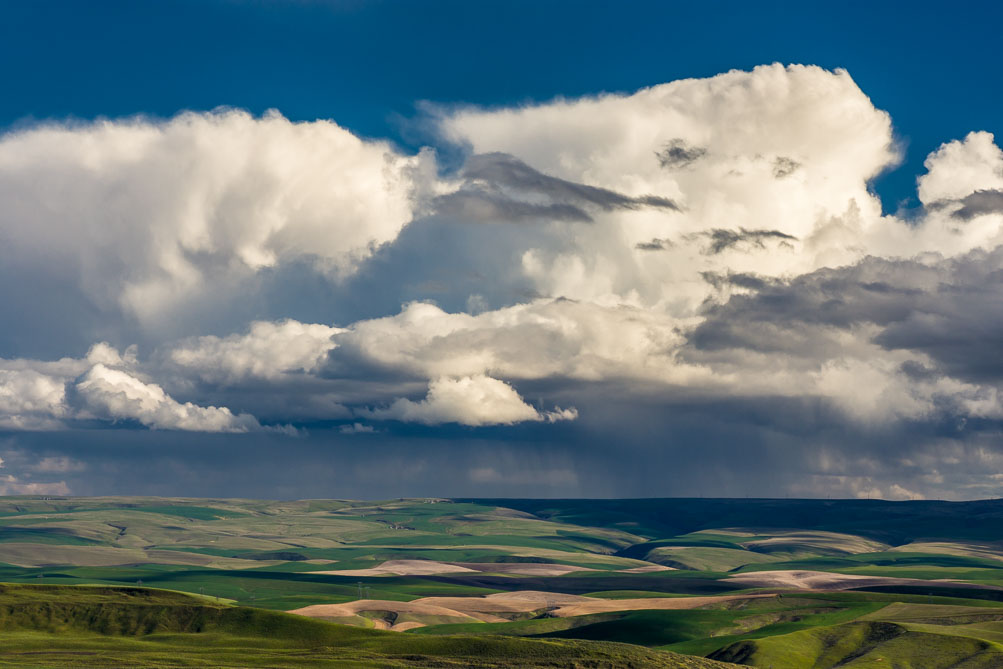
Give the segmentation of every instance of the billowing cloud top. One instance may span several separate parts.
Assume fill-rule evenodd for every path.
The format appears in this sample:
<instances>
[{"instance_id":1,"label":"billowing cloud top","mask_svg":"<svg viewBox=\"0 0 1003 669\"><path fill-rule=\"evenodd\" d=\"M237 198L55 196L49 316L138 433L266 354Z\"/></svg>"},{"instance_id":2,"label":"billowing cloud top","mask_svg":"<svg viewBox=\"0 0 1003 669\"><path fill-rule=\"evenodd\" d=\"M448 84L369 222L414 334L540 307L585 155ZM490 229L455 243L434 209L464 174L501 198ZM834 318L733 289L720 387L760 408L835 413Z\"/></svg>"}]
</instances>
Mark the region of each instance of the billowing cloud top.
<instances>
[{"instance_id":1,"label":"billowing cloud top","mask_svg":"<svg viewBox=\"0 0 1003 669\"><path fill-rule=\"evenodd\" d=\"M982 443L1003 417L998 356L1003 209L1003 152L985 131L950 141L929 156L917 186L922 209L908 218L883 214L870 182L900 160L889 116L876 108L845 71L774 65L647 88L630 95L607 95L503 109L444 107L429 111L440 144L465 154L460 168L437 166L435 146L409 156L387 142L360 139L332 122L292 123L275 112L258 119L236 110L183 114L170 120L132 119L31 127L0 136L0 307L9 317L0 347L0 428L15 430L120 427L251 433L281 426L335 424L346 438L366 438L396 424L486 426L537 423L540 430L613 429L617 407L666 415L700 406L783 431L777 407L803 406L846 433L928 429L917 453L943 445L943 425L958 426L948 439L963 450ZM861 474L842 474L830 438L809 430L817 459L804 466L843 493L888 493L878 480L899 454ZM941 493L991 484L985 480L942 483Z\"/></svg>"}]
</instances>

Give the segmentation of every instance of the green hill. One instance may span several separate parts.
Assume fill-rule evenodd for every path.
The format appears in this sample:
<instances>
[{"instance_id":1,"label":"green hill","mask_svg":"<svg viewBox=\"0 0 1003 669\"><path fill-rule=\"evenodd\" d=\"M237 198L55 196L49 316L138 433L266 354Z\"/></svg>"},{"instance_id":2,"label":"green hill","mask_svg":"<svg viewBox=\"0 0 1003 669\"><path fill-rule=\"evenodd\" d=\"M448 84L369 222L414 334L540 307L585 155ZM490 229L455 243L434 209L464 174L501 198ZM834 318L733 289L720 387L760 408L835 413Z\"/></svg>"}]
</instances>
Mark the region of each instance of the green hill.
<instances>
[{"instance_id":1,"label":"green hill","mask_svg":"<svg viewBox=\"0 0 1003 669\"><path fill-rule=\"evenodd\" d=\"M649 537L675 536L712 528L780 528L853 534L889 544L902 544L925 538L996 541L1001 540L999 529L1003 523L1003 499L959 502L928 500L917 501L788 499L651 498L647 499L463 499L456 502L508 507L548 520L598 527L616 528Z\"/></svg>"},{"instance_id":2,"label":"green hill","mask_svg":"<svg viewBox=\"0 0 1003 669\"><path fill-rule=\"evenodd\" d=\"M263 609L215 604L207 599L176 592L138 588L3 584L0 588L0 626L4 641L0 649L0 667L96 667L119 666L166 667L510 667L586 667L595 668L660 667L668 669L712 669L730 666L719 662L622 644L561 640L538 640L499 636L423 637L349 627Z\"/></svg>"},{"instance_id":3,"label":"green hill","mask_svg":"<svg viewBox=\"0 0 1003 669\"><path fill-rule=\"evenodd\" d=\"M858 621L830 627L821 627L762 639L737 642L711 654L712 658L758 667L812 667L816 669L844 668L857 669L892 666L901 669L946 669L950 667L969 669L992 669L1003 666L1003 646L977 638L912 630L902 624L874 621Z\"/></svg>"}]
</instances>

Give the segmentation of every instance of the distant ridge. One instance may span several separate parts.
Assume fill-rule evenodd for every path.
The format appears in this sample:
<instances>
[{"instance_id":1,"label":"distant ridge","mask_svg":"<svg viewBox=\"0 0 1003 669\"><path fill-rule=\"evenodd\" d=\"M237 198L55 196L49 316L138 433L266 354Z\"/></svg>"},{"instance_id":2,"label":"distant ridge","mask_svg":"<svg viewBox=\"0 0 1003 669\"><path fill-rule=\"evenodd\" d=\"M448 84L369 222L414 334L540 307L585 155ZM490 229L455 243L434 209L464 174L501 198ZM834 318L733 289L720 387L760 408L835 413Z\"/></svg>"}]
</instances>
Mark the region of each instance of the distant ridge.
<instances>
[{"instance_id":1,"label":"distant ridge","mask_svg":"<svg viewBox=\"0 0 1003 669\"><path fill-rule=\"evenodd\" d=\"M846 499L690 498L587 499L535 499L459 498L455 502L502 506L533 514L542 519L573 523L645 530L658 534L683 534L706 529L728 527L757 528L793 528L849 533L899 545L921 539L970 540L998 541L1003 538L1003 500L997 499L958 502L935 500L898 501Z\"/></svg>"}]
</instances>

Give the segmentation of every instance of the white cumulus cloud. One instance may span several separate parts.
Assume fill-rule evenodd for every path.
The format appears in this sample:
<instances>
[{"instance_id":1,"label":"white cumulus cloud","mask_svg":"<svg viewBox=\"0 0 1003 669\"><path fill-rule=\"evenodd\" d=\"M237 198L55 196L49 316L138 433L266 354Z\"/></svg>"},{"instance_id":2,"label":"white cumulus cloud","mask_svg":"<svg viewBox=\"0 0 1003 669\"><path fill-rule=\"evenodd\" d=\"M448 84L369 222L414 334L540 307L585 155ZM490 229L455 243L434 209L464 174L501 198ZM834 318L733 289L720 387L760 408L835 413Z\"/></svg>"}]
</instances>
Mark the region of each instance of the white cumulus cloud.
<instances>
[{"instance_id":1,"label":"white cumulus cloud","mask_svg":"<svg viewBox=\"0 0 1003 669\"><path fill-rule=\"evenodd\" d=\"M59 420L67 414L65 403L65 382L60 379L44 374L32 369L0 369L0 427L11 429L45 429L59 426Z\"/></svg>"},{"instance_id":2,"label":"white cumulus cloud","mask_svg":"<svg viewBox=\"0 0 1003 669\"><path fill-rule=\"evenodd\" d=\"M958 200L979 190L997 190L1003 188L1003 152L995 143L993 133L983 132L971 132L962 140L956 140L945 143L929 156L925 162L928 173L918 178L918 192L920 200L926 204L933 204L945 200Z\"/></svg>"},{"instance_id":3,"label":"white cumulus cloud","mask_svg":"<svg viewBox=\"0 0 1003 669\"><path fill-rule=\"evenodd\" d=\"M425 399L415 402L401 397L387 408L367 412L375 419L390 419L434 425L445 423L456 423L472 426L511 424L527 421L547 421L572 420L578 416L574 409L556 409L550 412L539 412L523 401L514 388L502 381L482 375L456 378L437 378L430 383Z\"/></svg>"},{"instance_id":4,"label":"white cumulus cloud","mask_svg":"<svg viewBox=\"0 0 1003 669\"><path fill-rule=\"evenodd\" d=\"M170 361L191 371L204 380L220 382L235 382L247 377L273 379L290 372L312 372L316 370L328 352L336 346L331 338L344 329L317 324L306 324L289 319L281 322L252 322L248 333L243 335L231 335L223 338L212 336L201 337L182 343L169 352Z\"/></svg>"},{"instance_id":5,"label":"white cumulus cloud","mask_svg":"<svg viewBox=\"0 0 1003 669\"><path fill-rule=\"evenodd\" d=\"M113 419L132 419L152 428L202 431L207 432L244 432L261 429L255 418L247 414L235 415L225 407L200 407L190 402L180 403L166 394L160 386L144 382L126 372L96 364L75 385L76 392L81 398L86 408L98 416Z\"/></svg>"},{"instance_id":6,"label":"white cumulus cloud","mask_svg":"<svg viewBox=\"0 0 1003 669\"><path fill-rule=\"evenodd\" d=\"M215 291L239 289L241 278L294 259L305 259L332 276L350 273L379 245L391 241L412 218L413 199L428 157L400 155L386 142L364 140L329 121L294 123L273 112L259 118L236 110L207 113L185 113L166 121L135 119L34 127L0 136L0 199L4 211L0 236L8 260L20 260L26 273L37 267L69 284L77 284L93 305L106 312L122 311L147 323L163 321L188 301L206 299L208 281Z\"/></svg>"}]
</instances>

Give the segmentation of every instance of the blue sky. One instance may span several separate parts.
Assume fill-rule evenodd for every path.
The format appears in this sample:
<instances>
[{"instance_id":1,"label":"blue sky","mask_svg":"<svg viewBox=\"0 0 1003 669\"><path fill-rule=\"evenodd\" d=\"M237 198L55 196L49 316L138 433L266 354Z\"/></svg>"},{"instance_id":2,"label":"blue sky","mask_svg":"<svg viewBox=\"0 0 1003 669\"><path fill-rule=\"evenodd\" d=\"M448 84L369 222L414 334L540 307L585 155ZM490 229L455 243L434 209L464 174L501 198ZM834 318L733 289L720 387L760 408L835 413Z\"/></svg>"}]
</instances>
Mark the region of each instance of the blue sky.
<instances>
[{"instance_id":1,"label":"blue sky","mask_svg":"<svg viewBox=\"0 0 1003 669\"><path fill-rule=\"evenodd\" d=\"M915 195L915 179L927 154L943 142L978 128L999 134L1003 104L1003 63L997 47L1003 8L992 2L845 2L840 4L793 2L706 2L490 1L434 0L430 2L213 0L58 2L4 3L0 25L0 58L3 63L0 123L7 126L28 120L127 116L139 113L170 116L182 110L208 110L226 104L259 114L273 107L294 121L330 118L360 134L394 139L413 148L426 140L408 122L418 101L502 105L635 89L681 78L698 77L775 62L846 68L877 107L890 112L906 149L904 165L876 182L886 210Z\"/></svg>"},{"instance_id":2,"label":"blue sky","mask_svg":"<svg viewBox=\"0 0 1003 669\"><path fill-rule=\"evenodd\" d=\"M0 2L0 364L0 494L158 494L287 497L780 495L959 499L999 495L1003 482L1003 150L1003 61L997 52L1003 9L992 3L810 3L253 1L73 2Z\"/></svg>"}]
</instances>

